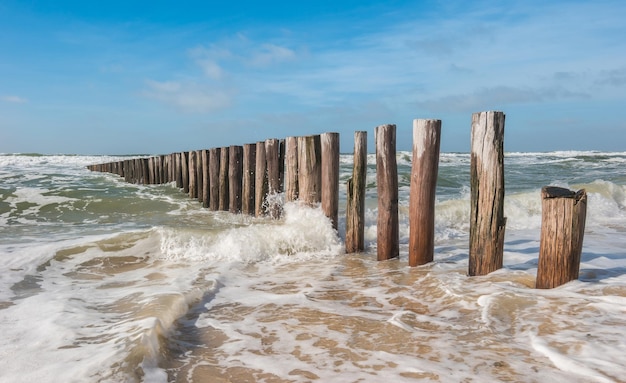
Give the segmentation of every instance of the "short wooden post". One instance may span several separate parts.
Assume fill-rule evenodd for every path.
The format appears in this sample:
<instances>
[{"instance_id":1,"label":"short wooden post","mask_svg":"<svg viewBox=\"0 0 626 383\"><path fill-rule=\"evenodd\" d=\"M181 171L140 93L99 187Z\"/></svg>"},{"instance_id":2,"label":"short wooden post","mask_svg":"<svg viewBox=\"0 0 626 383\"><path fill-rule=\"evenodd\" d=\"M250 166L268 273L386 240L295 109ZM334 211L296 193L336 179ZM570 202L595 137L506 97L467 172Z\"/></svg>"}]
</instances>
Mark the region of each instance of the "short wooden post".
<instances>
[{"instance_id":1,"label":"short wooden post","mask_svg":"<svg viewBox=\"0 0 626 383\"><path fill-rule=\"evenodd\" d=\"M244 144L243 149L243 165L242 196L242 214L255 215L255 178L256 156L256 144Z\"/></svg>"},{"instance_id":2,"label":"short wooden post","mask_svg":"<svg viewBox=\"0 0 626 383\"><path fill-rule=\"evenodd\" d=\"M396 125L390 124L377 126L375 130L378 203L377 240L377 255L379 261L399 257L399 229L398 206L398 181L396 151Z\"/></svg>"},{"instance_id":3,"label":"short wooden post","mask_svg":"<svg viewBox=\"0 0 626 383\"><path fill-rule=\"evenodd\" d=\"M471 202L469 261L469 276L485 275L503 267L503 251L506 220L504 216L504 151L503 147L505 118L504 113L491 111L472 114L471 145L471 172L470 176Z\"/></svg>"},{"instance_id":4,"label":"short wooden post","mask_svg":"<svg viewBox=\"0 0 626 383\"><path fill-rule=\"evenodd\" d=\"M229 177L228 179L229 171L229 147L222 147L220 150L220 161L219 184L219 210L225 211L229 211L229 183L228 185Z\"/></svg>"},{"instance_id":5,"label":"short wooden post","mask_svg":"<svg viewBox=\"0 0 626 383\"><path fill-rule=\"evenodd\" d=\"M346 231L345 247L347 253L359 252L364 250L364 225L365 203L365 195L367 168L367 131L357 131L354 136L353 173L347 184Z\"/></svg>"},{"instance_id":6,"label":"short wooden post","mask_svg":"<svg viewBox=\"0 0 626 383\"><path fill-rule=\"evenodd\" d=\"M266 205L265 203L268 191L267 170L265 142L261 141L256 144L256 153L255 176L255 216L259 217L265 215L266 211Z\"/></svg>"},{"instance_id":7,"label":"short wooden post","mask_svg":"<svg viewBox=\"0 0 626 383\"><path fill-rule=\"evenodd\" d=\"M558 187L544 187L541 192L542 198L542 227L541 231L539 260L536 281L536 288L547 289L556 287L578 278L586 218L587 202L587 195L584 189L577 192Z\"/></svg>"},{"instance_id":8,"label":"short wooden post","mask_svg":"<svg viewBox=\"0 0 626 383\"><path fill-rule=\"evenodd\" d=\"M268 210L269 215L273 218L280 218L282 207L276 198L282 191L280 168L280 143L278 139L269 139L265 141L267 169L268 187L268 195L272 196L271 201L269 201Z\"/></svg>"},{"instance_id":9,"label":"short wooden post","mask_svg":"<svg viewBox=\"0 0 626 383\"><path fill-rule=\"evenodd\" d=\"M221 148L211 148L209 151L209 209L215 211L219 210L220 172Z\"/></svg>"},{"instance_id":10,"label":"short wooden post","mask_svg":"<svg viewBox=\"0 0 626 383\"><path fill-rule=\"evenodd\" d=\"M298 137L297 143L298 151L298 178L299 200L306 204L315 205L321 202L321 140L319 135L314 135L310 136L304 136Z\"/></svg>"},{"instance_id":11,"label":"short wooden post","mask_svg":"<svg viewBox=\"0 0 626 383\"><path fill-rule=\"evenodd\" d=\"M329 217L335 230L337 229L338 221L339 182L339 162L340 148L339 133L324 133L320 135L321 145L321 169L322 176L321 185L321 195L322 209L327 217Z\"/></svg>"},{"instance_id":12,"label":"short wooden post","mask_svg":"<svg viewBox=\"0 0 626 383\"><path fill-rule=\"evenodd\" d=\"M196 165L197 157L195 151L191 151L187 154L189 155L188 161L189 181L189 198L194 199L197 197L197 163Z\"/></svg>"},{"instance_id":13,"label":"short wooden post","mask_svg":"<svg viewBox=\"0 0 626 383\"><path fill-rule=\"evenodd\" d=\"M229 188L229 211L236 214L241 212L242 202L242 192L243 158L243 146L230 146L229 151L229 182L228 180Z\"/></svg>"},{"instance_id":14,"label":"short wooden post","mask_svg":"<svg viewBox=\"0 0 626 383\"><path fill-rule=\"evenodd\" d=\"M409 217L409 266L416 266L421 265L434 261L435 211L435 202L440 148L441 120L433 120L415 119L413 123L413 147L412 168L410 184Z\"/></svg>"},{"instance_id":15,"label":"short wooden post","mask_svg":"<svg viewBox=\"0 0 626 383\"><path fill-rule=\"evenodd\" d=\"M285 139L286 148L285 161L285 198L286 202L291 202L298 199L298 166L297 137L292 136Z\"/></svg>"},{"instance_id":16,"label":"short wooden post","mask_svg":"<svg viewBox=\"0 0 626 383\"><path fill-rule=\"evenodd\" d=\"M209 150L201 150L202 160L202 172L203 176L202 181L202 206L205 208L209 208L210 177L209 170Z\"/></svg>"}]
</instances>

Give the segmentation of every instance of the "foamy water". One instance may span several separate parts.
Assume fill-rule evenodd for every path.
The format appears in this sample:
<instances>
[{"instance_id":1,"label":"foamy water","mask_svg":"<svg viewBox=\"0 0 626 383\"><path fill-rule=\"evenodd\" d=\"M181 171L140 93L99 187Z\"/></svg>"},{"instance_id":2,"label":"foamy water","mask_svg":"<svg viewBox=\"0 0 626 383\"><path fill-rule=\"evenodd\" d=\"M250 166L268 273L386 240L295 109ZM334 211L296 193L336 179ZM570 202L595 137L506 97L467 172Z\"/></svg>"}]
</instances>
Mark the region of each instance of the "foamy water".
<instances>
[{"instance_id":1,"label":"foamy water","mask_svg":"<svg viewBox=\"0 0 626 383\"><path fill-rule=\"evenodd\" d=\"M571 382L625 382L626 308L626 153L557 152L553 153L509 153L505 158L507 190L505 209L507 224L503 269L484 277L467 277L469 214L469 155L442 153L437 197L435 263L413 269L407 266L410 153L399 153L401 259L376 262L376 194L373 156L369 159L366 224L366 250L363 254L343 255L345 185L341 186L339 231L335 231L320 211L289 203L279 221L205 210L172 185L128 185L116 176L86 171L87 164L112 161L115 157L0 155L0 382L309 382L403 381L462 382L537 382L561 380ZM552 290L534 290L541 221L540 188L549 184L589 191L588 214L579 280ZM341 183L351 175L351 155L341 157Z\"/></svg>"}]
</instances>

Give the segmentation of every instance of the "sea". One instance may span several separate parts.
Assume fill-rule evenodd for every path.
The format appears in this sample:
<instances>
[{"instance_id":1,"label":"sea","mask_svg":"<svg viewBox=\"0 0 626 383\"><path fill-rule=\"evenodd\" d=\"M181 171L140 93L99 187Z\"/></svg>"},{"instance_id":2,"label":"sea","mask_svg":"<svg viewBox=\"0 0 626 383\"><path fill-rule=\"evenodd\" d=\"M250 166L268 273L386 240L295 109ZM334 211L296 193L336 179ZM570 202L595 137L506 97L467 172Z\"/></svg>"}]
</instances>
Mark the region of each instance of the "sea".
<instances>
[{"instance_id":1,"label":"sea","mask_svg":"<svg viewBox=\"0 0 626 383\"><path fill-rule=\"evenodd\" d=\"M339 223L336 231L319 207L286 202L281 219L209 211L172 184L132 185L115 175L88 171L87 165L133 158L128 156L0 154L0 382L571 382L626 382L626 152L505 153L505 215L507 219L503 268L485 276L468 277L470 194L470 156L466 153L441 153L437 189L434 263L412 268L408 266L408 215L411 153L398 151L400 244L400 258L380 262L376 260L377 200L374 154L369 154L366 199L365 252L344 254L346 183L352 172L352 154L341 155ZM588 191L588 208L579 279L550 290L535 289L541 226L541 187L550 185Z\"/></svg>"}]
</instances>

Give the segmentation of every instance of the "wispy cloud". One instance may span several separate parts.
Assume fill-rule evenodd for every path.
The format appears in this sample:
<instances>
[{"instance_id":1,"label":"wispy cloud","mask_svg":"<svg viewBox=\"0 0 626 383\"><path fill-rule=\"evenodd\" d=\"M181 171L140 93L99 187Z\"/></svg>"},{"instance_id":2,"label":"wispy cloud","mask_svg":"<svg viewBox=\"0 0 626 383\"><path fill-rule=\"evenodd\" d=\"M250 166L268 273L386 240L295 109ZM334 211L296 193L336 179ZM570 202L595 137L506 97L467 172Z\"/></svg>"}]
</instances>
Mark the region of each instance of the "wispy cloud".
<instances>
[{"instance_id":1,"label":"wispy cloud","mask_svg":"<svg viewBox=\"0 0 626 383\"><path fill-rule=\"evenodd\" d=\"M231 105L232 99L232 95L224 89L211 89L196 83L186 83L175 81L170 81L160 82L152 80L146 80L147 89L144 90L143 95L175 107L185 112L194 112L205 113L219 110L227 108Z\"/></svg>"},{"instance_id":2,"label":"wispy cloud","mask_svg":"<svg viewBox=\"0 0 626 383\"><path fill-rule=\"evenodd\" d=\"M537 89L529 88L518 88L506 86L496 86L498 87L482 88L470 93L448 95L440 98L426 100L417 102L418 106L432 112L474 112L485 109L502 108L512 105L535 103L547 101L552 101L572 98L581 99L590 98L588 94L572 92L561 88L541 88Z\"/></svg>"},{"instance_id":3,"label":"wispy cloud","mask_svg":"<svg viewBox=\"0 0 626 383\"><path fill-rule=\"evenodd\" d=\"M273 64L294 60L296 58L296 54L293 50L286 47L272 44L262 44L258 51L254 53L251 59L251 63L254 65L263 66L267 66Z\"/></svg>"},{"instance_id":4,"label":"wispy cloud","mask_svg":"<svg viewBox=\"0 0 626 383\"><path fill-rule=\"evenodd\" d=\"M22 97L17 96L13 95L8 95L4 96L0 96L0 101L12 103L26 103L29 101L28 100Z\"/></svg>"}]
</instances>

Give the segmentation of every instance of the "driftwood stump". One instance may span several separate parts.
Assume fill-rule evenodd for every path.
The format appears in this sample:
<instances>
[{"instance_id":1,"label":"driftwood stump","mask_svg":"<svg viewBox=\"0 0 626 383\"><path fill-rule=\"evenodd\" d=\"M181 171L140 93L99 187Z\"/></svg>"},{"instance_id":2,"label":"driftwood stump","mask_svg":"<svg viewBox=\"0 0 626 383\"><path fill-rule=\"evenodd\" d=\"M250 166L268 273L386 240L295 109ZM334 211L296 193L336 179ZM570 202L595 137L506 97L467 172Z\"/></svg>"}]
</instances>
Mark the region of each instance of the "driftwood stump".
<instances>
[{"instance_id":1,"label":"driftwood stump","mask_svg":"<svg viewBox=\"0 0 626 383\"><path fill-rule=\"evenodd\" d=\"M542 192L542 221L539 260L536 282L536 288L546 289L553 288L578 278L586 218L587 202L587 195L584 189L575 192L567 189L556 187L543 187Z\"/></svg>"}]
</instances>

